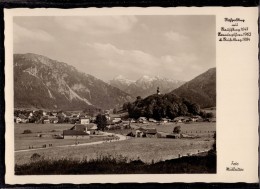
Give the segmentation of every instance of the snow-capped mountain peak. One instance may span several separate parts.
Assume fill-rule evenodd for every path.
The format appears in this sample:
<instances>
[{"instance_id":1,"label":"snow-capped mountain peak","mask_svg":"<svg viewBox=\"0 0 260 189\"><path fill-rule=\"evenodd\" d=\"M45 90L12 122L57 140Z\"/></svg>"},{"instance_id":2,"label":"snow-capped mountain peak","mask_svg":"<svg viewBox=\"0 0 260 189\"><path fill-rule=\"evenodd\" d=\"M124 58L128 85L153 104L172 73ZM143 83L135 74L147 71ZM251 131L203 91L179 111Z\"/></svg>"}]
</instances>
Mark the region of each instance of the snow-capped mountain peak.
<instances>
[{"instance_id":1,"label":"snow-capped mountain peak","mask_svg":"<svg viewBox=\"0 0 260 189\"><path fill-rule=\"evenodd\" d=\"M125 77L121 75L116 76L112 81L115 82L121 82L119 83L130 85L130 84L135 82L135 81L128 79Z\"/></svg>"},{"instance_id":2,"label":"snow-capped mountain peak","mask_svg":"<svg viewBox=\"0 0 260 189\"><path fill-rule=\"evenodd\" d=\"M157 87L159 87L162 93L166 93L171 91L182 85L185 82L181 81L175 80L159 76L152 76L144 75L135 81L130 80L121 75L120 75L111 80L110 83L111 85L120 89L126 92L134 97L136 96L140 96L145 97L153 94L156 93Z\"/></svg>"},{"instance_id":3,"label":"snow-capped mountain peak","mask_svg":"<svg viewBox=\"0 0 260 189\"><path fill-rule=\"evenodd\" d=\"M145 75L143 76L136 81L137 83L144 82L151 82L157 79L155 78L157 77L153 77Z\"/></svg>"}]
</instances>

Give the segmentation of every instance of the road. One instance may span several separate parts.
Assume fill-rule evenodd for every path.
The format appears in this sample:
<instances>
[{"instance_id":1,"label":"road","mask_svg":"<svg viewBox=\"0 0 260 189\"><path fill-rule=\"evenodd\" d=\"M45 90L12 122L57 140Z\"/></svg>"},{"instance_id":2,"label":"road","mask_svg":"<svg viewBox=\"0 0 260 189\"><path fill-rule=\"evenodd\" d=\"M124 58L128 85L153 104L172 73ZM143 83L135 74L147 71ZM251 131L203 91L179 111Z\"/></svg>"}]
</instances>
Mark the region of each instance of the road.
<instances>
[{"instance_id":1,"label":"road","mask_svg":"<svg viewBox=\"0 0 260 189\"><path fill-rule=\"evenodd\" d=\"M129 139L126 136L118 134L112 134L117 137L119 138L116 140L101 141L86 143L76 144L70 145L54 146L55 147L41 148L29 149L19 150L15 151L15 153L22 152L34 151L38 150L42 150L50 148L57 148L72 147L83 146L87 146L101 144L105 143L116 142L125 140ZM99 133L101 133L105 136L110 135L113 133L101 132Z\"/></svg>"}]
</instances>

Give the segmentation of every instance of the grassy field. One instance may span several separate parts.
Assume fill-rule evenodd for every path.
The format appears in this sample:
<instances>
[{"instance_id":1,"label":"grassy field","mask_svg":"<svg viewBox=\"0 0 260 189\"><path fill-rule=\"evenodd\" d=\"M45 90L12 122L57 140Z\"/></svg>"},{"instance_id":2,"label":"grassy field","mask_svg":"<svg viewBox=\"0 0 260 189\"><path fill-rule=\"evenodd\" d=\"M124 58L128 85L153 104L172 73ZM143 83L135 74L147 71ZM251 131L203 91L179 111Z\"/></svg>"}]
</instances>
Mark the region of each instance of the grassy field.
<instances>
[{"instance_id":1,"label":"grassy field","mask_svg":"<svg viewBox=\"0 0 260 189\"><path fill-rule=\"evenodd\" d=\"M30 162L30 158L35 152L42 156L52 159L70 158L78 160L85 159L95 159L100 156L106 155L110 155L114 157L121 155L128 158L130 160L134 160L139 159L145 162L158 161L176 158L180 155L187 155L187 153L193 154L199 151L205 151L211 149L213 143L213 139L209 140L195 139L185 139L147 138L134 138L123 141L120 141L112 143L105 143L96 145L88 146L76 146L60 148L51 148L33 151L25 152L19 152L15 153L15 160L17 164L22 164Z\"/></svg>"},{"instance_id":2,"label":"grassy field","mask_svg":"<svg viewBox=\"0 0 260 189\"><path fill-rule=\"evenodd\" d=\"M210 137L212 137L214 133L215 131L216 133L216 122L202 122L182 123L174 123L172 122L158 125L158 124L149 122L149 123L144 124L140 123L132 123L131 126L135 128L136 127L155 128L159 132L172 133L175 126L181 126L181 132L185 134L194 135L202 137L208 137L210 134ZM111 132L123 133L123 134L131 132L131 130L131 129L129 129L125 131L124 130L120 130L110 131ZM134 129L132 129L132 131L134 131Z\"/></svg>"},{"instance_id":3,"label":"grassy field","mask_svg":"<svg viewBox=\"0 0 260 189\"><path fill-rule=\"evenodd\" d=\"M70 124L34 124L31 123L27 124L15 124L15 150L22 150L29 149L29 146L35 148L42 148L43 145L47 145L52 144L53 147L58 146L67 145L71 145L75 144L76 141L72 139L55 139L50 136L51 135L58 134L62 134L63 130L69 129L74 125ZM104 140L108 137L92 137L89 139L81 139L77 141L80 143L85 143L94 142L102 140ZM31 130L32 133L28 134L23 134L24 130ZM38 137L39 134L42 134L49 135L49 137Z\"/></svg>"},{"instance_id":4,"label":"grassy field","mask_svg":"<svg viewBox=\"0 0 260 189\"><path fill-rule=\"evenodd\" d=\"M167 132L172 133L173 128L179 124L183 133L198 135L201 137L200 138L192 139L181 139L159 138L132 138L124 141L110 142L95 145L87 146L54 147L69 144L75 144L74 140L55 139L47 138L40 138L36 136L40 133L53 134L60 134L65 129L70 129L73 125L69 124L19 124L15 125L15 148L16 150L29 148L27 147L33 143L39 145L51 143L53 147L44 149L38 149L33 151L15 152L15 163L18 165L30 163L32 154L37 153L42 157L53 160L57 160L66 158L78 160L89 159L96 159L101 156L109 156L116 157L121 156L126 157L128 161L135 160L141 160L146 163L157 162L163 160L178 158L180 156L184 156L188 154L195 154L202 151L206 151L211 149L214 142L213 135L216 130L216 123L202 122L203 123L180 124L170 123L159 125L153 123L145 124L139 124L135 123L136 126L154 127L160 132ZM129 129L127 130L111 130L112 133L125 134L134 130ZM85 143L103 139L98 138L91 138L93 139L80 140L80 143ZM22 134L25 129L31 130L33 134Z\"/></svg>"}]
</instances>

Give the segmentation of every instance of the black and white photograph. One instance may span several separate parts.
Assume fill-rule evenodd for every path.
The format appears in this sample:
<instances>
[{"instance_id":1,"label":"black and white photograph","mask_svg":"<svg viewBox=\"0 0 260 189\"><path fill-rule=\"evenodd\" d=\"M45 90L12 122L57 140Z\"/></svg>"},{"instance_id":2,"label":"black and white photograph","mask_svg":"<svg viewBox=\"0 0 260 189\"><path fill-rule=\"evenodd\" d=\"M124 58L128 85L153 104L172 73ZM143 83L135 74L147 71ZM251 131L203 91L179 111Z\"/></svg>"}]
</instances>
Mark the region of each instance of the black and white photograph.
<instances>
[{"instance_id":1,"label":"black and white photograph","mask_svg":"<svg viewBox=\"0 0 260 189\"><path fill-rule=\"evenodd\" d=\"M258 181L258 127L259 123L258 106L259 93L258 88L258 9L251 7L227 7L119 8L86 8L78 9L38 8L32 9L20 8L4 11L5 33L5 89L5 179L7 184L90 184L111 183L115 184L130 183L214 183L219 182L254 183Z\"/></svg>"},{"instance_id":2,"label":"black and white photograph","mask_svg":"<svg viewBox=\"0 0 260 189\"><path fill-rule=\"evenodd\" d=\"M215 15L91 15L87 16L13 16L13 79L14 101L13 117L14 127L14 145L15 175L29 175L126 174L217 174L216 123L216 19Z\"/></svg>"}]
</instances>

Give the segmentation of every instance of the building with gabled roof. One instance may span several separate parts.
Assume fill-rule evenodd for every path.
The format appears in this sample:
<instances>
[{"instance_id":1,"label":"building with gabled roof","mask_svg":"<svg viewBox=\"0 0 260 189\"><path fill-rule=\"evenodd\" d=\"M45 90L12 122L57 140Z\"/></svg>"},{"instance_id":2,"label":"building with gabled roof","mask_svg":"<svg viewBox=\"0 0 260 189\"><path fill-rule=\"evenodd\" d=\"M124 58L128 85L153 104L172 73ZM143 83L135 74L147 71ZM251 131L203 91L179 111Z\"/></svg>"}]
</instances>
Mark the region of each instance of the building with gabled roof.
<instances>
[{"instance_id":1,"label":"building with gabled roof","mask_svg":"<svg viewBox=\"0 0 260 189\"><path fill-rule=\"evenodd\" d=\"M88 132L87 134L87 130L85 125L77 124L75 125L71 128L67 130L64 130L63 133L63 138L66 139L89 139L90 137Z\"/></svg>"}]
</instances>

